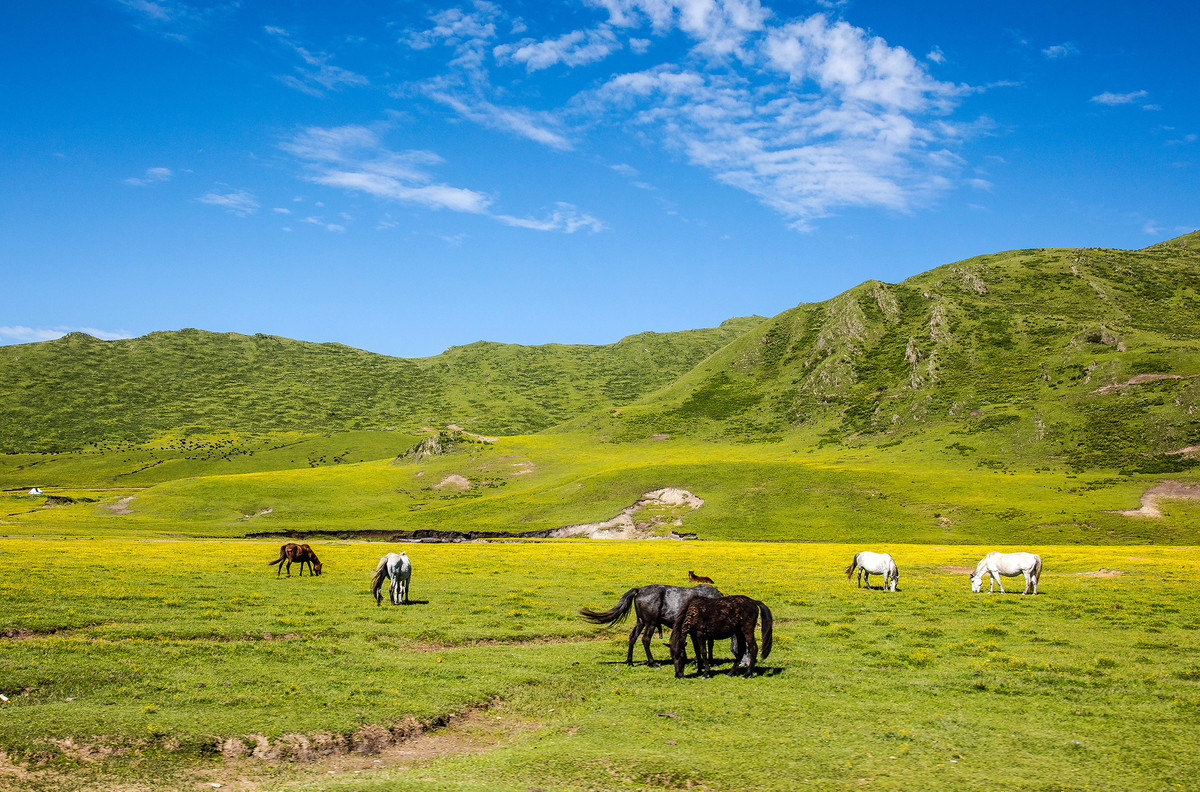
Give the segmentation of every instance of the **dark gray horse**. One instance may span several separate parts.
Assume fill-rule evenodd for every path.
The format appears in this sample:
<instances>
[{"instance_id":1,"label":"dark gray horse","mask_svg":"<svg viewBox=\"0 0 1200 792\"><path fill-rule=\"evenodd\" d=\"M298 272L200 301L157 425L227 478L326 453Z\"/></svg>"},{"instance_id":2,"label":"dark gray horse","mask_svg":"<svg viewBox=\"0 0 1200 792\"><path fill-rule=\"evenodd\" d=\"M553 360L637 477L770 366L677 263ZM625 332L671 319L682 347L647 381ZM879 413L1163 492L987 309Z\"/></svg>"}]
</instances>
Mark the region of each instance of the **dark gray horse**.
<instances>
[{"instance_id":1,"label":"dark gray horse","mask_svg":"<svg viewBox=\"0 0 1200 792\"><path fill-rule=\"evenodd\" d=\"M654 667L658 666L651 654L650 646L654 630L673 626L685 603L693 596L719 598L723 594L713 585L700 585L692 587L652 584L631 589L625 593L614 607L605 612L596 612L585 608L580 610L580 616L594 623L605 625L618 623L624 620L632 605L636 616L636 623L630 634L626 664L632 665L633 648L640 632L643 641L649 666Z\"/></svg>"}]
</instances>

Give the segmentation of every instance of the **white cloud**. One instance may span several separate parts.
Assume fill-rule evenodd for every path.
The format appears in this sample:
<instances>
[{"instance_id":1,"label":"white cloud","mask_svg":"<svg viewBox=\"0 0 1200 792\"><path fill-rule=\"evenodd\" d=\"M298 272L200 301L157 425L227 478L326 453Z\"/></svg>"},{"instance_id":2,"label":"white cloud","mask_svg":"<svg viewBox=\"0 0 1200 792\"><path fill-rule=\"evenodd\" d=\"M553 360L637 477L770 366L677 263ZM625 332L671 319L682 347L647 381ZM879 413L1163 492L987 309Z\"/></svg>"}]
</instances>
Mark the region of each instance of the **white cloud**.
<instances>
[{"instance_id":1,"label":"white cloud","mask_svg":"<svg viewBox=\"0 0 1200 792\"><path fill-rule=\"evenodd\" d=\"M244 190L239 189L226 193L211 192L196 199L202 203L223 208L227 211L240 217L245 217L256 212L261 206L252 194Z\"/></svg>"},{"instance_id":2,"label":"white cloud","mask_svg":"<svg viewBox=\"0 0 1200 792\"><path fill-rule=\"evenodd\" d=\"M960 89L931 79L910 55L843 23L830 24L820 15L807 21L771 30L763 49L766 70L786 74L785 83L753 82L743 77L664 67L614 77L590 98L598 115L618 107L632 112L633 123L727 184L752 194L803 230L837 206L878 206L905 211L925 195L949 185L944 173L958 165L943 149L959 133L954 126L940 121L922 124L920 116L938 112L951 103Z\"/></svg>"},{"instance_id":3,"label":"white cloud","mask_svg":"<svg viewBox=\"0 0 1200 792\"><path fill-rule=\"evenodd\" d=\"M510 61L524 64L528 73L561 64L572 67L600 61L622 46L610 26L601 26L595 29L574 31L553 39L542 41L526 39L517 44L506 44L495 47L493 53L499 62Z\"/></svg>"},{"instance_id":4,"label":"white cloud","mask_svg":"<svg viewBox=\"0 0 1200 792\"><path fill-rule=\"evenodd\" d=\"M487 216L509 225L545 230L559 230L571 232L583 227L602 228L598 221L562 203L550 217L541 220L520 218L492 213L492 196L482 192L435 182L428 169L443 162L434 152L419 150L397 152L386 148L374 130L359 125L333 128L307 128L280 147L294 155L311 171L310 180L319 184L372 195L378 198L417 205L426 208Z\"/></svg>"},{"instance_id":5,"label":"white cloud","mask_svg":"<svg viewBox=\"0 0 1200 792\"><path fill-rule=\"evenodd\" d=\"M366 77L329 63L330 56L324 53L314 53L294 42L287 30L278 27L266 26L265 31L302 59L303 65L295 66L294 70L298 75L285 75L277 78L286 85L313 96L322 97L328 91L337 90L344 86L362 86L370 83Z\"/></svg>"},{"instance_id":6,"label":"white cloud","mask_svg":"<svg viewBox=\"0 0 1200 792\"><path fill-rule=\"evenodd\" d=\"M752 34L762 29L772 13L755 0L587 0L590 4L605 9L609 15L609 21L613 26L635 29L650 26L654 33L662 35L673 29L679 29L697 41L696 50L701 53L714 56L741 55L743 45Z\"/></svg>"},{"instance_id":7,"label":"white cloud","mask_svg":"<svg viewBox=\"0 0 1200 792\"><path fill-rule=\"evenodd\" d=\"M502 107L478 97L467 97L435 90L428 93L431 98L459 113L462 117L485 126L522 137L558 150L569 150L573 146L561 129L561 124L550 114L531 111L522 108Z\"/></svg>"},{"instance_id":8,"label":"white cloud","mask_svg":"<svg viewBox=\"0 0 1200 792\"><path fill-rule=\"evenodd\" d=\"M1148 92L1144 90L1139 90L1134 92L1122 93L1104 92L1091 98L1091 102L1110 106L1114 106L1137 103L1148 96Z\"/></svg>"},{"instance_id":9,"label":"white cloud","mask_svg":"<svg viewBox=\"0 0 1200 792\"><path fill-rule=\"evenodd\" d=\"M162 182L168 181L175 175L171 169L164 167L153 167L147 169L142 177L126 178L123 183L130 186L136 186L140 187Z\"/></svg>"},{"instance_id":10,"label":"white cloud","mask_svg":"<svg viewBox=\"0 0 1200 792\"><path fill-rule=\"evenodd\" d=\"M822 14L796 19L781 18L757 0L585 0L603 16L599 22L556 37L510 41L496 31L506 17L495 5L477 3L468 10L445 10L432 15L430 28L401 38L414 48L450 47L450 71L415 88L476 124L515 134L561 151L580 146L592 128L615 127L678 154L719 182L749 193L802 230L839 207L862 206L908 211L956 182L961 163L952 151L970 129L947 118L963 97L978 90L937 80L927 69L946 58L936 47L923 60L862 29ZM560 91L531 91L539 109L520 103L525 83L506 72L502 88L492 84L492 69L523 64L527 82L549 67L597 63L623 47L645 56L652 41L680 31L693 45L680 62L659 60L636 72L611 74L599 87L574 95L556 109L545 109L545 98ZM554 224L551 218L520 220L527 228Z\"/></svg>"},{"instance_id":11,"label":"white cloud","mask_svg":"<svg viewBox=\"0 0 1200 792\"><path fill-rule=\"evenodd\" d=\"M941 64L946 63L946 58L943 51L938 47L934 47L930 52L925 55L926 59L934 63Z\"/></svg>"},{"instance_id":12,"label":"white cloud","mask_svg":"<svg viewBox=\"0 0 1200 792\"><path fill-rule=\"evenodd\" d=\"M197 3L186 0L115 0L134 16L136 27L179 41L186 41L198 31L211 25L214 20L228 15L238 8L240 0L216 0L211 2Z\"/></svg>"},{"instance_id":13,"label":"white cloud","mask_svg":"<svg viewBox=\"0 0 1200 792\"><path fill-rule=\"evenodd\" d=\"M588 214L580 212L571 204L561 202L556 204L556 208L543 218L521 218L505 215L497 215L496 220L511 226L546 231L561 231L565 233L574 233L579 230L598 232L605 230L606 226L594 217Z\"/></svg>"},{"instance_id":14,"label":"white cloud","mask_svg":"<svg viewBox=\"0 0 1200 792\"><path fill-rule=\"evenodd\" d=\"M61 326L49 328L32 328L24 326L0 326L0 344L14 344L39 342L57 339L72 332L81 332L102 340L116 340L130 338L129 334L123 331L106 331L88 327L71 327Z\"/></svg>"},{"instance_id":15,"label":"white cloud","mask_svg":"<svg viewBox=\"0 0 1200 792\"><path fill-rule=\"evenodd\" d=\"M344 225L333 223L328 223L321 217L311 216L302 219L302 222L318 226L328 231L336 233L343 233L347 230Z\"/></svg>"},{"instance_id":16,"label":"white cloud","mask_svg":"<svg viewBox=\"0 0 1200 792\"><path fill-rule=\"evenodd\" d=\"M1065 43L1053 45L1042 50L1043 54L1047 59L1054 60L1060 59L1080 54L1078 48L1071 42L1063 42Z\"/></svg>"},{"instance_id":17,"label":"white cloud","mask_svg":"<svg viewBox=\"0 0 1200 792\"><path fill-rule=\"evenodd\" d=\"M446 9L431 16L433 27L420 32L411 32L401 38L399 42L419 50L428 49L440 44L454 49L455 57L449 62L453 66L483 79L486 73L484 68L491 43L496 37L496 20L500 15L499 8L489 3L475 3L475 14L458 9Z\"/></svg>"}]
</instances>

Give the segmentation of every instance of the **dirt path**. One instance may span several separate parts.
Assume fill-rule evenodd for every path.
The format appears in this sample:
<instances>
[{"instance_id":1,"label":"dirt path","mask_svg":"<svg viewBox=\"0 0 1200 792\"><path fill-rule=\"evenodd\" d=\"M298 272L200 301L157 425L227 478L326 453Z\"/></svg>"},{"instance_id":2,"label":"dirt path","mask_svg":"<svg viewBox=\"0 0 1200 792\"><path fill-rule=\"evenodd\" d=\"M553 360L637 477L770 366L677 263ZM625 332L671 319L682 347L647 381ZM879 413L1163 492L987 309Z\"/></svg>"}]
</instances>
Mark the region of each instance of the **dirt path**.
<instances>
[{"instance_id":1,"label":"dirt path","mask_svg":"<svg viewBox=\"0 0 1200 792\"><path fill-rule=\"evenodd\" d=\"M1190 485L1172 480L1166 480L1145 491L1140 499L1141 505L1138 509L1121 510L1115 512L1124 516L1159 518L1163 516L1158 507L1159 502L1164 499L1200 500L1200 485Z\"/></svg>"}]
</instances>

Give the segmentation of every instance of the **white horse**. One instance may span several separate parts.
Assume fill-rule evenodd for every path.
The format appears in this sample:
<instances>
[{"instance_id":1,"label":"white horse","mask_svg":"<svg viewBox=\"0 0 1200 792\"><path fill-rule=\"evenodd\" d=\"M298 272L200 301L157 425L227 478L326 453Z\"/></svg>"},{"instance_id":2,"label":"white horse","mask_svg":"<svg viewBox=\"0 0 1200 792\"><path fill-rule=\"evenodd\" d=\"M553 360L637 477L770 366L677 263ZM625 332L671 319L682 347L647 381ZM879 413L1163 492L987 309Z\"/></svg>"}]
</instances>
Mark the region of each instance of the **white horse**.
<instances>
[{"instance_id":1,"label":"white horse","mask_svg":"<svg viewBox=\"0 0 1200 792\"><path fill-rule=\"evenodd\" d=\"M382 557L372 578L372 589L378 607L381 603L382 595L381 589L384 576L390 579L389 593L392 604L397 605L408 602L409 587L411 575L411 564L405 552L398 553L388 553Z\"/></svg>"},{"instance_id":2,"label":"white horse","mask_svg":"<svg viewBox=\"0 0 1200 792\"><path fill-rule=\"evenodd\" d=\"M852 577L855 569L859 569L858 586L862 586L865 578L866 587L870 588L869 579L870 574L884 574L884 586L894 592L898 583L899 575L898 567L891 556L886 553L877 553L869 551L862 551L855 554L852 564L845 570L848 578Z\"/></svg>"},{"instance_id":3,"label":"white horse","mask_svg":"<svg viewBox=\"0 0 1200 792\"><path fill-rule=\"evenodd\" d=\"M1027 552L1001 553L993 551L988 553L980 560L970 578L971 592L980 593L984 575L990 575L989 593L994 592L994 586L999 583L1002 595L1005 591L1000 576L1012 577L1024 574L1025 586L1024 594L1037 594L1037 587L1042 569L1042 560L1039 555Z\"/></svg>"}]
</instances>

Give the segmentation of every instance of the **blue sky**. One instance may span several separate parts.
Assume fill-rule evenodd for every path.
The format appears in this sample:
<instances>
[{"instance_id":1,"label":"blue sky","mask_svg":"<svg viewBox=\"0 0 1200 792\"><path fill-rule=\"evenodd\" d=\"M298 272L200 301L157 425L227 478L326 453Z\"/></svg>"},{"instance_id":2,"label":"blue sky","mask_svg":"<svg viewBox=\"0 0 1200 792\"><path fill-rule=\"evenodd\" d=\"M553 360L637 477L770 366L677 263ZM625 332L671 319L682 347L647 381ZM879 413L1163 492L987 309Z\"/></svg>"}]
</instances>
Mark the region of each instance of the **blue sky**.
<instances>
[{"instance_id":1,"label":"blue sky","mask_svg":"<svg viewBox=\"0 0 1200 792\"><path fill-rule=\"evenodd\" d=\"M1136 248L1200 228L1200 89L1194 42L1200 7L1188 2L1014 2L990 4L736 0L574 0L526 2L252 2L248 0L41 0L0 10L0 344L45 340L75 329L113 339L187 327L337 342L385 354L417 358L478 340L514 343L610 343L629 333L711 327L734 315L774 315L799 303L826 299L870 277L890 282L977 254L1045 245Z\"/></svg>"}]
</instances>

